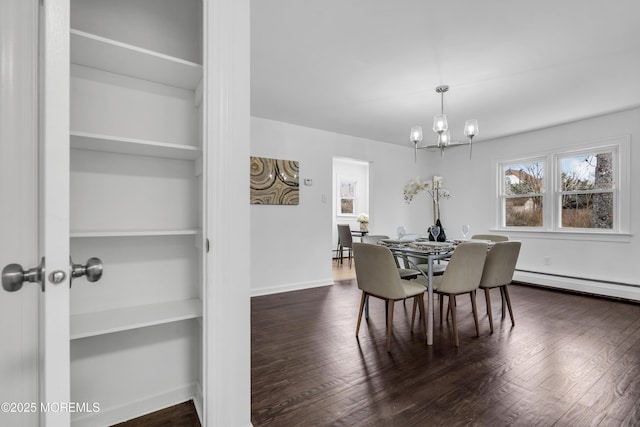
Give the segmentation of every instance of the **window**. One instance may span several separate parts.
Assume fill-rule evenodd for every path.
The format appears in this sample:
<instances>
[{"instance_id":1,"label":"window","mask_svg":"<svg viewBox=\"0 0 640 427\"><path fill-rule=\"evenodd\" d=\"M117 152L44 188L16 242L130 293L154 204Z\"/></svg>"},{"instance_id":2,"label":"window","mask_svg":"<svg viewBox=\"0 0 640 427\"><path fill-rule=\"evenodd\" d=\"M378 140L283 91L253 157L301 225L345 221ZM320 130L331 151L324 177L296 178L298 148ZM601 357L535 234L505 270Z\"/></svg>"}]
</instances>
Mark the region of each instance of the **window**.
<instances>
[{"instance_id":1,"label":"window","mask_svg":"<svg viewBox=\"0 0 640 427\"><path fill-rule=\"evenodd\" d=\"M613 229L615 216L614 169L615 150L610 149L600 152L588 152L577 155L559 156L559 179L558 204L560 208L560 216L559 227L564 228Z\"/></svg>"},{"instance_id":2,"label":"window","mask_svg":"<svg viewBox=\"0 0 640 427\"><path fill-rule=\"evenodd\" d=\"M630 218L629 160L630 138L626 136L567 151L552 152L546 155L502 162L498 162L498 228L537 231L564 231L600 233L628 231Z\"/></svg>"},{"instance_id":3,"label":"window","mask_svg":"<svg viewBox=\"0 0 640 427\"><path fill-rule=\"evenodd\" d=\"M356 194L357 182L355 179L347 178L339 178L338 199L338 215L355 215L356 209Z\"/></svg>"},{"instance_id":4,"label":"window","mask_svg":"<svg viewBox=\"0 0 640 427\"><path fill-rule=\"evenodd\" d=\"M501 165L502 186L501 195L504 221L503 225L507 227L543 227L544 185L545 161L541 159L514 163L506 163Z\"/></svg>"}]
</instances>

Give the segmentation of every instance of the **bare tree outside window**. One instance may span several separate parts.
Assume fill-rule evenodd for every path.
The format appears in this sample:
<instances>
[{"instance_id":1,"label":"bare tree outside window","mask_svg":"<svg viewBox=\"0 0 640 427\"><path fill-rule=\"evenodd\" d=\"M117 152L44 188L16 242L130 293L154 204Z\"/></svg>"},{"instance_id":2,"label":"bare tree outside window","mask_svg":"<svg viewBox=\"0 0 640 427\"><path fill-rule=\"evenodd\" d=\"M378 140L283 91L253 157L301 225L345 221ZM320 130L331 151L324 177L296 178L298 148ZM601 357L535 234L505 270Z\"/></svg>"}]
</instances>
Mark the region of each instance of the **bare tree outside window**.
<instances>
[{"instance_id":1,"label":"bare tree outside window","mask_svg":"<svg viewBox=\"0 0 640 427\"><path fill-rule=\"evenodd\" d=\"M566 228L613 229L614 208L613 187L613 171L612 152L604 153L590 153L578 156L567 157L561 158L561 227Z\"/></svg>"}]
</instances>

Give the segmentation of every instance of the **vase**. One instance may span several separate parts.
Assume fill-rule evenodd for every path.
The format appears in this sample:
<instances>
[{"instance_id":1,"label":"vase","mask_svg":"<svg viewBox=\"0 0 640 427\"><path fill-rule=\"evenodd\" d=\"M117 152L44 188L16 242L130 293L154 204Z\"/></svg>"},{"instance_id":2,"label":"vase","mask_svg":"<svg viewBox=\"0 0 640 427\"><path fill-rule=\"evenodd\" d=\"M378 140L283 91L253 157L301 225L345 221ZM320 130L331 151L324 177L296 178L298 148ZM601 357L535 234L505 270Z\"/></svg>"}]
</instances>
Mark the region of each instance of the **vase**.
<instances>
[{"instance_id":1,"label":"vase","mask_svg":"<svg viewBox=\"0 0 640 427\"><path fill-rule=\"evenodd\" d=\"M360 222L360 231L368 231L368 223L366 222Z\"/></svg>"}]
</instances>

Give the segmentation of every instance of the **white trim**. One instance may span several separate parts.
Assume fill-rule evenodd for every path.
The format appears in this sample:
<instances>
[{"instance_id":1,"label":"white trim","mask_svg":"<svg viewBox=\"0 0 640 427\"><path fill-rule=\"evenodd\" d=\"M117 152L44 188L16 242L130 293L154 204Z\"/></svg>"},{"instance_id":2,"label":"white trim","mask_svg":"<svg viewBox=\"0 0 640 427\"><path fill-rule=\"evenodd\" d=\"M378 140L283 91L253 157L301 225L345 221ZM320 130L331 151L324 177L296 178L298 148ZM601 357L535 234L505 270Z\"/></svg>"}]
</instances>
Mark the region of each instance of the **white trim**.
<instances>
[{"instance_id":1,"label":"white trim","mask_svg":"<svg viewBox=\"0 0 640 427\"><path fill-rule=\"evenodd\" d=\"M633 234L627 233L597 232L599 231L586 232L580 231L570 231L562 230L558 231L525 229L500 228L491 228L489 231L508 235L511 239L520 239L525 238L555 240L596 241L599 242L616 242L627 243L631 242Z\"/></svg>"},{"instance_id":2,"label":"white trim","mask_svg":"<svg viewBox=\"0 0 640 427\"><path fill-rule=\"evenodd\" d=\"M69 137L70 109L70 37L69 33L70 7L69 1L41 1L40 61L39 65L40 77L40 136L39 171L40 217L39 238L40 253L46 260L46 271L68 271L70 250L69 233L70 204L69 185L70 174ZM69 296L70 280L68 276L56 286L45 280L44 292L39 293L40 392L39 397L41 403L70 402L70 372L69 317L70 307ZM47 426L63 426L70 424L70 413L45 411L40 413L40 424Z\"/></svg>"},{"instance_id":3,"label":"white trim","mask_svg":"<svg viewBox=\"0 0 640 427\"><path fill-rule=\"evenodd\" d=\"M514 275L514 281L518 281L561 289L569 290L596 295L627 299L636 301L640 301L640 286L626 286L603 282L572 278L552 276L548 275L528 272L520 272L516 271Z\"/></svg>"},{"instance_id":4,"label":"white trim","mask_svg":"<svg viewBox=\"0 0 640 427\"><path fill-rule=\"evenodd\" d=\"M250 274L248 252L250 241L249 167L250 143L250 0L207 0L203 2L204 21L203 29L204 37L204 139L207 145L205 162L208 175L205 185L207 193L205 227L210 249L206 256L206 283L204 292L203 343L203 378L204 426L235 426L250 425L251 410L250 303Z\"/></svg>"},{"instance_id":5,"label":"white trim","mask_svg":"<svg viewBox=\"0 0 640 427\"><path fill-rule=\"evenodd\" d=\"M315 281L302 282L286 284L262 288L251 290L251 297L261 296L274 294L293 291L302 290L326 286L332 286L334 283L334 278Z\"/></svg>"},{"instance_id":6,"label":"white trim","mask_svg":"<svg viewBox=\"0 0 640 427\"><path fill-rule=\"evenodd\" d=\"M194 399L196 402L196 394L197 388L195 382L187 385L162 393L151 396L132 402L106 409L102 408L97 412L83 414L76 417L72 417L72 423L74 427L81 427L85 426L90 427L100 425L111 425L122 422L148 414L164 408L185 402Z\"/></svg>"}]
</instances>

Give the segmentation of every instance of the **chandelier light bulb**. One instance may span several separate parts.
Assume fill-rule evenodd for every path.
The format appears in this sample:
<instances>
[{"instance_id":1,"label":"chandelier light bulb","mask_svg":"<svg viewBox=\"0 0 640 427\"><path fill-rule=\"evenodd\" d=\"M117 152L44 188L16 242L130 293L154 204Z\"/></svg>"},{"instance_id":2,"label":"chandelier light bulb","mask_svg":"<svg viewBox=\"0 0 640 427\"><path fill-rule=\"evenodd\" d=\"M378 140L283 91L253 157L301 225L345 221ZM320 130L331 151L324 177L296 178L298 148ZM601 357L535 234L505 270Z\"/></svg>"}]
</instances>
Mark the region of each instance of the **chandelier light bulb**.
<instances>
[{"instance_id":1,"label":"chandelier light bulb","mask_svg":"<svg viewBox=\"0 0 640 427\"><path fill-rule=\"evenodd\" d=\"M411 128L410 135L410 139L415 145L423 140L423 131L422 126L415 126Z\"/></svg>"},{"instance_id":2,"label":"chandelier light bulb","mask_svg":"<svg viewBox=\"0 0 640 427\"><path fill-rule=\"evenodd\" d=\"M476 119L470 119L465 122L464 135L470 138L472 138L477 135L479 130L478 127L478 123Z\"/></svg>"},{"instance_id":3,"label":"chandelier light bulb","mask_svg":"<svg viewBox=\"0 0 640 427\"><path fill-rule=\"evenodd\" d=\"M438 139L438 145L445 146L447 146L449 144L450 140L450 131L448 130L445 131L439 134Z\"/></svg>"},{"instance_id":4,"label":"chandelier light bulb","mask_svg":"<svg viewBox=\"0 0 640 427\"><path fill-rule=\"evenodd\" d=\"M448 128L447 118L445 114L438 114L434 116L433 127L433 131L436 133L441 133L449 129Z\"/></svg>"}]
</instances>

